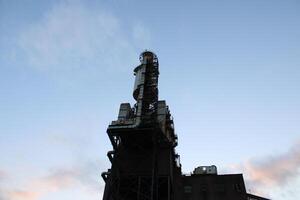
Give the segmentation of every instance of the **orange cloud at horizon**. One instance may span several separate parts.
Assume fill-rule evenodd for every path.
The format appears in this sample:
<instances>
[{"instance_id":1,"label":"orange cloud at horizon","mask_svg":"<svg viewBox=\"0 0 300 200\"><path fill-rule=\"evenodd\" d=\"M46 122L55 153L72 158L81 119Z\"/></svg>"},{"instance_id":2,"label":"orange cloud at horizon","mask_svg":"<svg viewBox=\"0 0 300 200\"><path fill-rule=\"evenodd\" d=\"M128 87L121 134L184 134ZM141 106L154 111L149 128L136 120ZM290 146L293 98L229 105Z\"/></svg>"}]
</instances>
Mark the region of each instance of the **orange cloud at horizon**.
<instances>
[{"instance_id":1,"label":"orange cloud at horizon","mask_svg":"<svg viewBox=\"0 0 300 200\"><path fill-rule=\"evenodd\" d=\"M29 191L15 190L17 191L13 191L7 192L7 194L6 195L8 199L17 200L37 200L40 196L41 194L37 192Z\"/></svg>"},{"instance_id":2,"label":"orange cloud at horizon","mask_svg":"<svg viewBox=\"0 0 300 200\"><path fill-rule=\"evenodd\" d=\"M253 192L263 196L268 196L268 190L275 188L279 186L284 186L298 177L299 177L300 161L300 141L297 141L294 145L290 147L288 151L282 154L275 156L271 156L258 160L254 159L246 161L246 162L236 166L231 167L237 169L243 171L244 176L246 181L250 187Z\"/></svg>"},{"instance_id":3,"label":"orange cloud at horizon","mask_svg":"<svg viewBox=\"0 0 300 200\"><path fill-rule=\"evenodd\" d=\"M52 193L72 188L74 187L84 189L84 190L91 189L95 189L93 182L86 181L85 177L90 175L87 169L81 168L72 169L61 169L51 170L47 176L39 177L32 180L29 180L26 184L22 186L22 189L16 188L9 189L9 188L0 190L0 200L38 200L50 193ZM86 193L90 195L92 193L88 192ZM100 188L100 182L99 184L99 190ZM93 170L91 173L94 174Z\"/></svg>"}]
</instances>

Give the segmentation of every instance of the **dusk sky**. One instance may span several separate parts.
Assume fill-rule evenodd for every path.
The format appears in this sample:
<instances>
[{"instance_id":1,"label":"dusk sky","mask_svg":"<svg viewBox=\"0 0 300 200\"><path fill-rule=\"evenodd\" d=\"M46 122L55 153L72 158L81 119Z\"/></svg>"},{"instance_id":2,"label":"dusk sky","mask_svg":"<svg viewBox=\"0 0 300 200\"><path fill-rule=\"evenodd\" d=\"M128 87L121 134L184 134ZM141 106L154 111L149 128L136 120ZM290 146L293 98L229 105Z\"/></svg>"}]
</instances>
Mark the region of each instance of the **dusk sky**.
<instances>
[{"instance_id":1,"label":"dusk sky","mask_svg":"<svg viewBox=\"0 0 300 200\"><path fill-rule=\"evenodd\" d=\"M274 199L295 200L300 198L300 0L255 0L165 1L105 0L74 1L0 0L0 200L101 200L104 183L100 174L111 166L105 153L112 148L106 133L107 124L116 119L120 103L125 102L135 103L132 95L134 79L133 70L139 63L138 57L143 50L148 49L156 53L160 64L159 98L167 101L174 119L176 132L179 138L177 151L180 155L184 173L191 173L195 167L202 165L217 165L219 174L232 173L243 173L248 192Z\"/></svg>"}]
</instances>

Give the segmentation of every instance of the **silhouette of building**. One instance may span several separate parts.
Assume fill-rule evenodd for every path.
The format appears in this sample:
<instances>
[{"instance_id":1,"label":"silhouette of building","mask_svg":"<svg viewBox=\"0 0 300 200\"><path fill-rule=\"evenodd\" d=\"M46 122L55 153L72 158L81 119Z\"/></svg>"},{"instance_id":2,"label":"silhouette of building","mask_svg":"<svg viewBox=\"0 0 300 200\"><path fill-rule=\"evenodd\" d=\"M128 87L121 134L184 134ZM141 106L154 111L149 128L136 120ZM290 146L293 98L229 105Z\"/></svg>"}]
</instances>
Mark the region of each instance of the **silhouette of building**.
<instances>
[{"instance_id":1,"label":"silhouette of building","mask_svg":"<svg viewBox=\"0 0 300 200\"><path fill-rule=\"evenodd\" d=\"M196 168L192 174L188 175L183 175L181 170L180 157L175 150L177 143L177 136L174 130L174 123L168 107L164 100L158 100L158 86L159 66L157 56L148 50L139 55L141 64L134 69L135 80L133 96L136 101L133 107L128 103L121 103L119 112L117 121L112 121L107 130L107 133L113 148L107 155L112 165L108 171L101 174L106 184L103 196L103 200L244 200L265 199L251 194L247 194L242 174L238 174L218 175L216 166L201 166Z\"/></svg>"}]
</instances>

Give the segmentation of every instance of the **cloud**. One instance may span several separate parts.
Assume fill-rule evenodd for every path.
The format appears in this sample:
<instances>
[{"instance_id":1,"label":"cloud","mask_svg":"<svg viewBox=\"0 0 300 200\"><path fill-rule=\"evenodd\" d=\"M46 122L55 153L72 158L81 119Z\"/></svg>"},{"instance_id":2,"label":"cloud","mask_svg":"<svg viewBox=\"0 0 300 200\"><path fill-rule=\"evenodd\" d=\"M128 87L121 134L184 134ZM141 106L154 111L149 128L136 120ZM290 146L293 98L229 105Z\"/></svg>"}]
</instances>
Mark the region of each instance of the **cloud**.
<instances>
[{"instance_id":1,"label":"cloud","mask_svg":"<svg viewBox=\"0 0 300 200\"><path fill-rule=\"evenodd\" d=\"M83 67L87 70L93 68L99 68L108 70L113 69L121 69L125 66L130 66L136 59L136 48L133 44L139 43L144 44L143 39L149 40L150 36L142 24L130 28L126 32L126 25L122 24L120 19L108 12L97 8L97 9L79 2L65 2L63 1L44 13L41 19L34 22L25 30L20 33L19 42L19 46L23 53L28 64L36 69L43 70L55 70L59 71L79 69Z\"/></svg>"},{"instance_id":2,"label":"cloud","mask_svg":"<svg viewBox=\"0 0 300 200\"><path fill-rule=\"evenodd\" d=\"M85 189L90 191L91 192L99 192L101 184L100 179L99 173L98 173L101 167L101 163L99 161L95 162L86 162L82 164L78 164L77 166L70 168L57 168L50 170L48 175L37 180L34 184L40 186L44 184L50 189L54 190L58 190L61 188L66 188L76 186L80 186Z\"/></svg>"},{"instance_id":3,"label":"cloud","mask_svg":"<svg viewBox=\"0 0 300 200\"><path fill-rule=\"evenodd\" d=\"M6 198L14 200L34 200L39 199L37 198L41 195L37 192L27 191L19 190L15 190L17 191L11 191L6 194Z\"/></svg>"},{"instance_id":4,"label":"cloud","mask_svg":"<svg viewBox=\"0 0 300 200\"><path fill-rule=\"evenodd\" d=\"M237 166L234 166L235 170L239 170L243 171L248 187L254 192L262 195L266 195L270 190L279 187L277 186L283 187L289 184L293 181L299 178L300 172L299 173L300 165L300 140L294 144L294 145L290 147L288 151L279 155L275 156L269 156L262 159L255 159L249 160L244 163Z\"/></svg>"},{"instance_id":5,"label":"cloud","mask_svg":"<svg viewBox=\"0 0 300 200\"><path fill-rule=\"evenodd\" d=\"M36 200L48 195L49 194L69 189L80 190L84 190L87 195L100 197L103 186L98 175L99 168L100 170L99 162L86 162L86 163L69 168L57 168L49 170L48 174L44 176L36 178L27 182L22 188L4 189L0 190L0 200Z\"/></svg>"},{"instance_id":6,"label":"cloud","mask_svg":"<svg viewBox=\"0 0 300 200\"><path fill-rule=\"evenodd\" d=\"M8 178L8 173L6 171L2 170L0 170L0 182L7 178Z\"/></svg>"}]
</instances>

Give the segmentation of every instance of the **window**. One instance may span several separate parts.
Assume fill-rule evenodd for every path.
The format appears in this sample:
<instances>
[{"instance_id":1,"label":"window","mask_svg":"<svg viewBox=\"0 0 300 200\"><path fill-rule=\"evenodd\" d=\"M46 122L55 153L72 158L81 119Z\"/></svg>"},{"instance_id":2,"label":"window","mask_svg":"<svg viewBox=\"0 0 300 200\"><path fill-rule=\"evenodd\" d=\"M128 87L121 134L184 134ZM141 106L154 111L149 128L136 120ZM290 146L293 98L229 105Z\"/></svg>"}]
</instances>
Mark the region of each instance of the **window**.
<instances>
[{"instance_id":1,"label":"window","mask_svg":"<svg viewBox=\"0 0 300 200\"><path fill-rule=\"evenodd\" d=\"M184 193L192 193L192 186L184 186Z\"/></svg>"}]
</instances>

